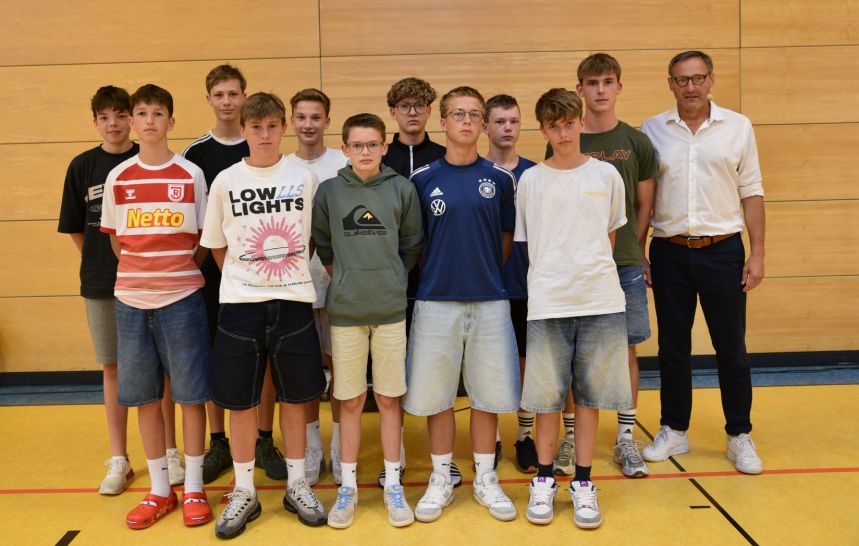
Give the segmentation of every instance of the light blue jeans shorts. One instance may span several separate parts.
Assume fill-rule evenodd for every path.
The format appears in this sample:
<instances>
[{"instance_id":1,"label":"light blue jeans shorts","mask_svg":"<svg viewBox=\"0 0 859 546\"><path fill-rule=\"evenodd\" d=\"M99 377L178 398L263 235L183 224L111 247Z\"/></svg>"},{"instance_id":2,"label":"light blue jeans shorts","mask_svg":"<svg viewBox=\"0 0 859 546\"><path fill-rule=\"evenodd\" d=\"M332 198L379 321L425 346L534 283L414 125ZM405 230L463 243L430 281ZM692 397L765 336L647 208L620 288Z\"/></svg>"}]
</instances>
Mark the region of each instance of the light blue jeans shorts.
<instances>
[{"instance_id":1,"label":"light blue jeans shorts","mask_svg":"<svg viewBox=\"0 0 859 546\"><path fill-rule=\"evenodd\" d=\"M521 392L516 344L508 300L499 300L475 302L427 301L418 300L415 305L407 351L406 372L407 391L403 399L403 407L410 414L423 416L434 415L454 407L461 372L472 409L493 413L504 413L517 411Z\"/></svg>"},{"instance_id":2,"label":"light blue jeans shorts","mask_svg":"<svg viewBox=\"0 0 859 546\"><path fill-rule=\"evenodd\" d=\"M528 321L527 344L527 359L521 405L524 410L539 413L555 413L563 409L567 393L572 386L576 405L597 409L614 410L628 409L632 406L631 387L628 363L626 320L624 312L611 314L536 320Z\"/></svg>"},{"instance_id":3,"label":"light blue jeans shorts","mask_svg":"<svg viewBox=\"0 0 859 546\"><path fill-rule=\"evenodd\" d=\"M625 296L626 304L626 317L628 345L632 346L642 343L651 337L647 301L647 289L642 266L632 265L616 266L621 286Z\"/></svg>"}]
</instances>

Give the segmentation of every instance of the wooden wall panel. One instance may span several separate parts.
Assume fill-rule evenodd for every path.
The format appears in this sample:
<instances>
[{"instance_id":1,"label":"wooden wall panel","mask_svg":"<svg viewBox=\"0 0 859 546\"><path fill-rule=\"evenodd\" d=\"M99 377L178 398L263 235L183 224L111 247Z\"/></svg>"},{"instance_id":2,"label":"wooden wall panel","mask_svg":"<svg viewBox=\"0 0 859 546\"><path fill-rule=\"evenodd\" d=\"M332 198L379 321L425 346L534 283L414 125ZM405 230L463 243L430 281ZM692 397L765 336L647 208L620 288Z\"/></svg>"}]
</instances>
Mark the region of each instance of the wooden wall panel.
<instances>
[{"instance_id":1,"label":"wooden wall panel","mask_svg":"<svg viewBox=\"0 0 859 546\"><path fill-rule=\"evenodd\" d=\"M568 1L534 0L527 2L516 0L482 0L466 3L449 0L430 2L388 2L381 0L367 0L359 8L345 0L322 0L320 12L322 56L371 55L478 52L626 49L682 49L691 44L701 48L737 47L739 43L739 17L738 0L716 0L708 3L659 0L616 3L587 0ZM379 21L395 22L399 32L379 32ZM690 24L691 13L700 24ZM610 25L593 24L602 20Z\"/></svg>"},{"instance_id":2,"label":"wooden wall panel","mask_svg":"<svg viewBox=\"0 0 859 546\"><path fill-rule=\"evenodd\" d=\"M859 140L859 123L843 123L845 124L756 126L755 130L763 175L767 202L791 200L859 199L859 186L854 162L856 145Z\"/></svg>"},{"instance_id":3,"label":"wooden wall panel","mask_svg":"<svg viewBox=\"0 0 859 546\"><path fill-rule=\"evenodd\" d=\"M385 99L390 86L403 77L413 75L429 80L440 96L458 85L470 85L476 88L487 98L500 92L514 95L520 103L524 128L537 128L533 110L539 96L551 87L576 88L576 67L588 52L573 52L399 56L343 58L322 58L323 88L332 99L332 128L339 127L348 115L362 111L373 112L387 120L391 119ZM667 64L673 52L654 49L653 51L616 52L624 70L624 88L617 112L626 121L636 126L646 119L672 107L674 99L667 87ZM720 103L729 108L739 109L739 54L737 50L719 50L713 54L719 76L719 87L713 89ZM439 110L436 101L428 127L430 131L439 131ZM476 70L475 67L492 67L492 70ZM391 131L397 126L390 120Z\"/></svg>"},{"instance_id":4,"label":"wooden wall panel","mask_svg":"<svg viewBox=\"0 0 859 546\"><path fill-rule=\"evenodd\" d=\"M223 0L181 3L168 0L150 0L144 5L121 5L108 0L91 1L84 5L77 2L50 2L49 6L35 7L34 3L23 0L4 0L0 6L0 65L13 65L166 61L208 59L213 66L223 59L319 56L318 0L257 0L241 3Z\"/></svg>"},{"instance_id":5,"label":"wooden wall panel","mask_svg":"<svg viewBox=\"0 0 859 546\"><path fill-rule=\"evenodd\" d=\"M87 325L83 299L78 296L63 297L19 298L0 298L0 372L72 371L101 369L96 364Z\"/></svg>"},{"instance_id":6,"label":"wooden wall panel","mask_svg":"<svg viewBox=\"0 0 859 546\"><path fill-rule=\"evenodd\" d=\"M859 316L855 311L859 306L859 276L844 277L790 278L768 278L749 294L747 312L747 350L751 353L859 350ZM693 329L693 354L714 354L704 319L699 306ZM655 310L652 298L652 291L648 291L651 326L654 335L649 340L638 346L638 356L656 356L658 351Z\"/></svg>"},{"instance_id":7,"label":"wooden wall panel","mask_svg":"<svg viewBox=\"0 0 859 546\"><path fill-rule=\"evenodd\" d=\"M749 49L742 49L742 75L741 80L743 113L756 124L827 123L859 122L859 45L840 47L804 47Z\"/></svg>"},{"instance_id":8,"label":"wooden wall panel","mask_svg":"<svg viewBox=\"0 0 859 546\"><path fill-rule=\"evenodd\" d=\"M56 221L26 221L22 222L0 222L0 244L7 249L13 249L4 260L4 267L0 268L0 298L21 296L70 295L78 294L80 286L78 276L80 256L69 236L56 232Z\"/></svg>"},{"instance_id":9,"label":"wooden wall panel","mask_svg":"<svg viewBox=\"0 0 859 546\"><path fill-rule=\"evenodd\" d=\"M854 45L859 43L859 0L847 0L787 1L781 0L742 0L740 4L742 25L742 46L747 47L780 46L835 45Z\"/></svg>"},{"instance_id":10,"label":"wooden wall panel","mask_svg":"<svg viewBox=\"0 0 859 546\"><path fill-rule=\"evenodd\" d=\"M171 138L194 138L211 127L213 118L211 109L206 101L205 76L215 63L211 61L38 67L0 67L0 77L8 88L17 90L8 96L0 139L0 143L92 141L94 133L91 123L90 99L98 87L109 83L125 87L131 92L142 84L153 83L163 86L173 95L176 123ZM235 62L248 79L248 91L274 91L287 99L300 88L319 86L319 62L315 59L280 59L276 60L250 60Z\"/></svg>"}]
</instances>

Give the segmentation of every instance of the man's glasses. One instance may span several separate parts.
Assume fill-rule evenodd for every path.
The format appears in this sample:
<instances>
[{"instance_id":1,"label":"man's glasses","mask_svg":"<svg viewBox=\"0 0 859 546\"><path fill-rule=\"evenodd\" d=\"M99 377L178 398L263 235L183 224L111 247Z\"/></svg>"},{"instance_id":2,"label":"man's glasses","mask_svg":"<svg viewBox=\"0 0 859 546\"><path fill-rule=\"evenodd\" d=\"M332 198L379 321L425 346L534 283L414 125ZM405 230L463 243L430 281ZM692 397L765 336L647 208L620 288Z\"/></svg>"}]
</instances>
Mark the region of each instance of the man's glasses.
<instances>
[{"instance_id":1,"label":"man's glasses","mask_svg":"<svg viewBox=\"0 0 859 546\"><path fill-rule=\"evenodd\" d=\"M463 110L455 110L448 113L446 117L452 117L455 121L460 122L464 120L467 115L473 123L482 122L484 119L484 113L479 111L474 110L467 112Z\"/></svg>"},{"instance_id":2,"label":"man's glasses","mask_svg":"<svg viewBox=\"0 0 859 546\"><path fill-rule=\"evenodd\" d=\"M372 141L367 143L352 142L347 144L349 151L355 154L359 154L362 153L365 147L372 155L378 151L383 147L383 143L376 141Z\"/></svg>"},{"instance_id":3,"label":"man's glasses","mask_svg":"<svg viewBox=\"0 0 859 546\"><path fill-rule=\"evenodd\" d=\"M409 103L403 102L396 105L396 108L399 113L403 115L408 115L413 108L416 114L424 114L427 110L429 106L425 103L421 102L413 103Z\"/></svg>"},{"instance_id":4,"label":"man's glasses","mask_svg":"<svg viewBox=\"0 0 859 546\"><path fill-rule=\"evenodd\" d=\"M709 74L700 74L694 75L690 77L685 76L681 76L671 77L675 84L680 87L686 87L690 81L695 85L700 85L704 83L709 75Z\"/></svg>"}]
</instances>

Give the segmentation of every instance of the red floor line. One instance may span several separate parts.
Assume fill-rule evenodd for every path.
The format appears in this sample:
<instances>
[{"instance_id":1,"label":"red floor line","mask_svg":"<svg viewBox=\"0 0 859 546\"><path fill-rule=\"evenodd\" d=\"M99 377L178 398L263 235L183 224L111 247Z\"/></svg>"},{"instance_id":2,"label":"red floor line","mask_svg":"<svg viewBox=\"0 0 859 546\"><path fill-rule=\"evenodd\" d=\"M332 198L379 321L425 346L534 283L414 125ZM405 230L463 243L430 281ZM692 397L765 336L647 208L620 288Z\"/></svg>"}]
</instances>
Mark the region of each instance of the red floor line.
<instances>
[{"instance_id":1,"label":"red floor line","mask_svg":"<svg viewBox=\"0 0 859 546\"><path fill-rule=\"evenodd\" d=\"M43 494L66 494L97 493L98 488L38 488L0 489L0 495ZM804 468L765 470L763 475L825 474L848 473L859 473L859 467ZM737 471L711 471L709 472L683 472L659 474L652 474L648 477L637 481L660 479L679 479L736 476L745 476ZM629 479L619 475L593 476L594 481L620 481ZM214 492L219 491L229 492L233 489L233 485L208 485L205 490ZM500 479L500 484L527 484L531 478ZM277 485L259 485L255 487L260 490L284 490L284 484ZM320 483L313 487L317 489L335 489L339 486L332 483ZM403 482L404 487L421 487L426 486L426 482ZM150 490L146 487L131 487L126 491L131 492L144 493ZM361 483L358 488L378 488L377 483ZM559 478L559 482L567 482L570 478ZM464 485L470 485L472 480L463 480Z\"/></svg>"}]
</instances>

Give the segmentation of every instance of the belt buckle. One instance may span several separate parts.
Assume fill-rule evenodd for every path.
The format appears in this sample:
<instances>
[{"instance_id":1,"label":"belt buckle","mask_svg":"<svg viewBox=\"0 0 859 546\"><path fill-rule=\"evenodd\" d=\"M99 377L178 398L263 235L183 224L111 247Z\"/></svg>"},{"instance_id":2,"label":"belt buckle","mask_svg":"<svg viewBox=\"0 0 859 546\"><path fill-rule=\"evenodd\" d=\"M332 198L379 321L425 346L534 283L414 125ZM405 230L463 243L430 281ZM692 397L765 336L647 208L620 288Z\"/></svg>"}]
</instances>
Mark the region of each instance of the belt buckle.
<instances>
[{"instance_id":1,"label":"belt buckle","mask_svg":"<svg viewBox=\"0 0 859 546\"><path fill-rule=\"evenodd\" d=\"M697 248L693 246L692 245L691 241L697 241L702 239L705 237L697 236L691 236L686 238L686 244L687 248L692 249Z\"/></svg>"}]
</instances>

